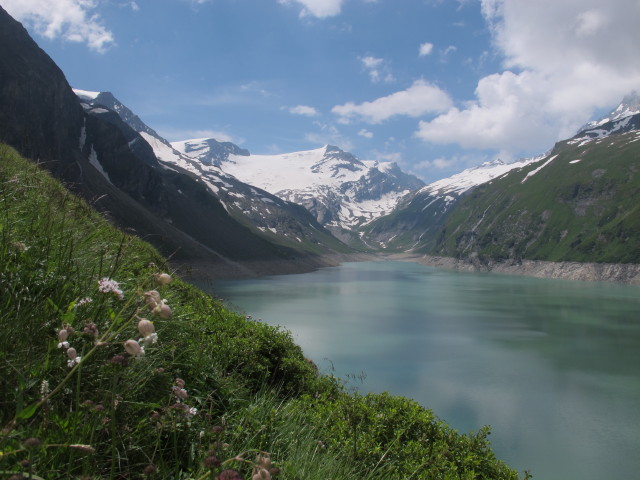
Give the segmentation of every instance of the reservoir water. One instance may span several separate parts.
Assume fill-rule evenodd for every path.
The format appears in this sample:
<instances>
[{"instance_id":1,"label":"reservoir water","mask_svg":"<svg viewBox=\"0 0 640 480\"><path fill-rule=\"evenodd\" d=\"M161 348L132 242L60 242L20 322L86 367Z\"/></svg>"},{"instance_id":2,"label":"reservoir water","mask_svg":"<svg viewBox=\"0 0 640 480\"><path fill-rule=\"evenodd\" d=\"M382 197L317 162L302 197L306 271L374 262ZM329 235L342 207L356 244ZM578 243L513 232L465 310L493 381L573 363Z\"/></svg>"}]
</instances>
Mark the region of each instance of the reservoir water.
<instances>
[{"instance_id":1,"label":"reservoir water","mask_svg":"<svg viewBox=\"0 0 640 480\"><path fill-rule=\"evenodd\" d=\"M389 392L414 398L460 432L476 431L485 424L492 427L491 442L497 456L519 471L530 470L535 479L554 480L640 479L640 287L601 283L590 283L438 270L413 263L380 261L345 264L306 274L268 277L216 283L211 290L233 308L262 321L289 329L298 343L323 372L352 378L351 385L363 392ZM364 373L364 380L352 379Z\"/></svg>"}]
</instances>

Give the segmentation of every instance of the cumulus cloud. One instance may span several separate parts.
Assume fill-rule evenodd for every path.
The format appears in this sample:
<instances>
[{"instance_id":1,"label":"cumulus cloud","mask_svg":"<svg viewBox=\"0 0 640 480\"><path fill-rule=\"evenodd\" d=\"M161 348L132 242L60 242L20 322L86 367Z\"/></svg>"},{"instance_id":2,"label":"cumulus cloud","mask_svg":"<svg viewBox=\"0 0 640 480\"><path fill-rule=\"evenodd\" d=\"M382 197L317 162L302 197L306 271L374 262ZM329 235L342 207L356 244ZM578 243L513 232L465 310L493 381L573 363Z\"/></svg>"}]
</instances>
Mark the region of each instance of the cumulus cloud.
<instances>
[{"instance_id":1,"label":"cumulus cloud","mask_svg":"<svg viewBox=\"0 0 640 480\"><path fill-rule=\"evenodd\" d=\"M395 80L389 68L384 59L371 56L366 56L359 58L362 64L362 65L369 75L370 78L373 83L378 83L382 82L386 83L390 83Z\"/></svg>"},{"instance_id":2,"label":"cumulus cloud","mask_svg":"<svg viewBox=\"0 0 640 480\"><path fill-rule=\"evenodd\" d=\"M432 43L426 42L427 43L422 43L419 47L419 56L425 56L430 55L432 51L434 46Z\"/></svg>"},{"instance_id":3,"label":"cumulus cloud","mask_svg":"<svg viewBox=\"0 0 640 480\"><path fill-rule=\"evenodd\" d=\"M60 38L74 42L85 43L92 49L99 52L103 52L114 43L114 36L102 23L99 15L95 13L97 2L89 0L3 0L2 5L10 15L22 22L32 26L38 34L50 39Z\"/></svg>"},{"instance_id":4,"label":"cumulus cloud","mask_svg":"<svg viewBox=\"0 0 640 480\"><path fill-rule=\"evenodd\" d=\"M416 136L435 143L455 143L468 148L491 149L527 154L541 153L559 139L568 137L592 115L595 109L613 106L626 94L640 86L640 57L637 53L640 35L636 20L640 15L640 3L636 0L612 0L604 4L598 0L541 0L534 2L523 2L516 0L482 0L482 12L492 32L494 45L504 58L504 71L479 79L473 100L458 108L453 108L432 120L420 122Z\"/></svg>"},{"instance_id":5,"label":"cumulus cloud","mask_svg":"<svg viewBox=\"0 0 640 480\"><path fill-rule=\"evenodd\" d=\"M343 0L277 0L282 4L288 5L289 4L296 3L302 5L301 16L313 16L321 19L338 15L341 11Z\"/></svg>"},{"instance_id":6,"label":"cumulus cloud","mask_svg":"<svg viewBox=\"0 0 640 480\"><path fill-rule=\"evenodd\" d=\"M341 122L346 123L355 118L374 124L380 123L394 116L401 115L412 117L419 117L427 113L440 112L446 111L452 106L452 102L448 94L438 87L423 80L418 80L405 90L396 92L369 102L358 104L351 102L333 107L331 111L339 116Z\"/></svg>"},{"instance_id":7,"label":"cumulus cloud","mask_svg":"<svg viewBox=\"0 0 640 480\"><path fill-rule=\"evenodd\" d=\"M374 136L373 132L370 131L365 129L361 129L358 133L358 135L368 139L372 139Z\"/></svg>"},{"instance_id":8,"label":"cumulus cloud","mask_svg":"<svg viewBox=\"0 0 640 480\"><path fill-rule=\"evenodd\" d=\"M297 115L309 116L313 117L318 115L318 111L313 107L304 105L299 105L295 106L288 109L290 113Z\"/></svg>"}]
</instances>

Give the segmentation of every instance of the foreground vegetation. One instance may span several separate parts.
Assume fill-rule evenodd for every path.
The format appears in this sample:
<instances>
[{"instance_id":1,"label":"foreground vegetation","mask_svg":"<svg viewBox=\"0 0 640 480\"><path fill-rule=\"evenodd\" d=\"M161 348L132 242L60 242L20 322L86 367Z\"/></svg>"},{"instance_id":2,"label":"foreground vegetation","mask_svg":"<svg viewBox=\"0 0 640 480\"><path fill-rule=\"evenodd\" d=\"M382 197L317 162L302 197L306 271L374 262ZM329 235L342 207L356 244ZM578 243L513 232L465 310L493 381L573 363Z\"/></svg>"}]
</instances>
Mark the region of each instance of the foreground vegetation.
<instances>
[{"instance_id":1,"label":"foreground vegetation","mask_svg":"<svg viewBox=\"0 0 640 480\"><path fill-rule=\"evenodd\" d=\"M100 216L37 167L23 159L7 146L0 145L0 406L0 478L218 479L517 479L517 473L495 459L487 439L488 429L463 436L439 421L431 411L406 398L382 394L361 395L348 390L337 378L319 374L285 330L248 320L204 293L164 273L170 268L151 246L108 225Z\"/></svg>"}]
</instances>

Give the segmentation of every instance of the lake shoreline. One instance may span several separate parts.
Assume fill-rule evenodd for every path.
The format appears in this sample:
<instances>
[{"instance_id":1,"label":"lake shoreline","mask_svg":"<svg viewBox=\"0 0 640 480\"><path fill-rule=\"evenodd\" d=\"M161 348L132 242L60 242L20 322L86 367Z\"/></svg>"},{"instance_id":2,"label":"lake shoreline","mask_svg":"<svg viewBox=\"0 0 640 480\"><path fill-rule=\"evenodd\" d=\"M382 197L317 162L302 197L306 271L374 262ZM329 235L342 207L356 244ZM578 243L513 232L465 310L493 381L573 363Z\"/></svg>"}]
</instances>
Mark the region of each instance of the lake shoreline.
<instances>
[{"instance_id":1,"label":"lake shoreline","mask_svg":"<svg viewBox=\"0 0 640 480\"><path fill-rule=\"evenodd\" d=\"M476 259L458 259L450 257L408 254L393 254L386 257L392 260L416 262L423 265L450 270L470 272L486 272L502 274L526 276L540 278L560 279L595 282L611 282L635 285L640 285L640 265L633 264L592 263L570 262L557 262L530 260L513 261L492 261L488 263L482 263Z\"/></svg>"},{"instance_id":2,"label":"lake shoreline","mask_svg":"<svg viewBox=\"0 0 640 480\"><path fill-rule=\"evenodd\" d=\"M286 275L307 273L323 268L334 267L347 262L378 261L392 260L413 262L440 269L468 272L482 272L543 278L596 282L607 282L640 285L640 264L630 264L563 262L556 262L532 260L524 260L490 261L486 263L471 258L459 259L450 257L404 253L387 254L383 253L361 253L313 255L286 260L248 261L237 262L222 258L217 261L184 261L173 265L176 270L185 280L199 284L221 280L229 280L278 275Z\"/></svg>"}]
</instances>

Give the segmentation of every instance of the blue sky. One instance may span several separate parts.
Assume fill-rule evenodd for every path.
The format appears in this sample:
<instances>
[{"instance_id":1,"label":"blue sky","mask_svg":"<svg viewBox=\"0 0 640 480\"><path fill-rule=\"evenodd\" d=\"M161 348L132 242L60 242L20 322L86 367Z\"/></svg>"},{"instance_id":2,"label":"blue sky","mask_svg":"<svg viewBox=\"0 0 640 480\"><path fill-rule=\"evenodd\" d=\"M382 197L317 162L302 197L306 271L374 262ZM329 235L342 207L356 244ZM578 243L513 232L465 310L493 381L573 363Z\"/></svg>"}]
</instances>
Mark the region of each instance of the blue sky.
<instances>
[{"instance_id":1,"label":"blue sky","mask_svg":"<svg viewBox=\"0 0 640 480\"><path fill-rule=\"evenodd\" d=\"M316 148L330 142L364 159L394 160L404 169L430 182L497 157L508 161L545 152L558 140L572 135L584 122L616 105L624 94L640 87L640 28L640 1L629 0L315 0L0 0L0 5L23 23L40 46L57 62L75 89L110 91L169 141L206 137L233 142L257 154L280 153Z\"/></svg>"}]
</instances>

